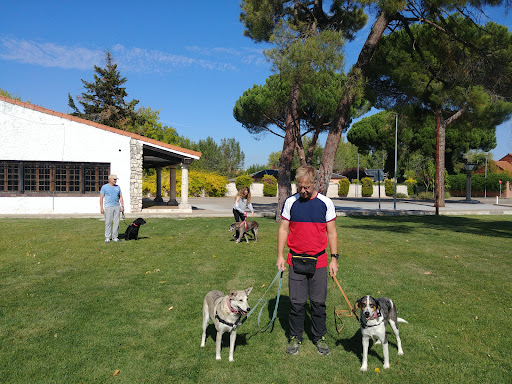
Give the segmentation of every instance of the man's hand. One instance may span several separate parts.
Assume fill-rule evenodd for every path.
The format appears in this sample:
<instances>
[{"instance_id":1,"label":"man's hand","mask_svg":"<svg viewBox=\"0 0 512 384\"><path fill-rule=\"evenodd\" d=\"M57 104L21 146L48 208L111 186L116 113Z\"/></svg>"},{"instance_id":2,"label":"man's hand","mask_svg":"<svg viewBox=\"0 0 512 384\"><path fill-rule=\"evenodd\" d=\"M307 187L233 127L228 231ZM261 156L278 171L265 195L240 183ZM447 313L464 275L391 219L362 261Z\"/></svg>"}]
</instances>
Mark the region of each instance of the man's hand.
<instances>
[{"instance_id":1,"label":"man's hand","mask_svg":"<svg viewBox=\"0 0 512 384\"><path fill-rule=\"evenodd\" d=\"M278 256L276 264L277 268L281 271L286 270L286 262L283 256Z\"/></svg>"},{"instance_id":2,"label":"man's hand","mask_svg":"<svg viewBox=\"0 0 512 384\"><path fill-rule=\"evenodd\" d=\"M331 258L331 260L329 264L329 275L332 276L336 276L338 270L338 266L337 259L335 258Z\"/></svg>"}]
</instances>

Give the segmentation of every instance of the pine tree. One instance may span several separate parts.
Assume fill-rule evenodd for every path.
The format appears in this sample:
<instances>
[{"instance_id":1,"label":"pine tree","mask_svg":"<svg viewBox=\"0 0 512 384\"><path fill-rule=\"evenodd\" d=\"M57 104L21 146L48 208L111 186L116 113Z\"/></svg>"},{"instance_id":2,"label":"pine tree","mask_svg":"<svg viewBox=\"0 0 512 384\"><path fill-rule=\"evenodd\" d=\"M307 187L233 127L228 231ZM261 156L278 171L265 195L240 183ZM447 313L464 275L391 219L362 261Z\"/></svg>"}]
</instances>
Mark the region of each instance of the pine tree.
<instances>
[{"instance_id":1,"label":"pine tree","mask_svg":"<svg viewBox=\"0 0 512 384\"><path fill-rule=\"evenodd\" d=\"M76 98L82 107L83 113L79 110L70 94L68 94L68 104L73 110L72 115L112 127L123 129L136 118L134 108L138 104L138 100L133 100L128 103L124 100L128 96L126 90L123 86L127 81L126 77L122 77L111 54L107 51L105 55L106 67L102 68L94 65L94 82L89 82L82 79L86 91Z\"/></svg>"}]
</instances>

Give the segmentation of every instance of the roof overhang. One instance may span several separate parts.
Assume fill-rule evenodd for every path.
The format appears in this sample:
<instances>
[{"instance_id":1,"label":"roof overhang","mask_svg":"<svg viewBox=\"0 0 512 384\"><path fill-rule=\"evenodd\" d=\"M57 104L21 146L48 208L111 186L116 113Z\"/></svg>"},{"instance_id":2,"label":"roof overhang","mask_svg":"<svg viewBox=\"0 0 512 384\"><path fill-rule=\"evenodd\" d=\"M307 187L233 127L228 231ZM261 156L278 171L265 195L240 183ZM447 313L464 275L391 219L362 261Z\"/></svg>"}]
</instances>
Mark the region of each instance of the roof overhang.
<instances>
[{"instance_id":1,"label":"roof overhang","mask_svg":"<svg viewBox=\"0 0 512 384\"><path fill-rule=\"evenodd\" d=\"M189 164L193 161L199 159L200 157L191 154L170 149L156 145L145 143L143 143L143 169L165 167L171 165L175 165L184 163Z\"/></svg>"}]
</instances>

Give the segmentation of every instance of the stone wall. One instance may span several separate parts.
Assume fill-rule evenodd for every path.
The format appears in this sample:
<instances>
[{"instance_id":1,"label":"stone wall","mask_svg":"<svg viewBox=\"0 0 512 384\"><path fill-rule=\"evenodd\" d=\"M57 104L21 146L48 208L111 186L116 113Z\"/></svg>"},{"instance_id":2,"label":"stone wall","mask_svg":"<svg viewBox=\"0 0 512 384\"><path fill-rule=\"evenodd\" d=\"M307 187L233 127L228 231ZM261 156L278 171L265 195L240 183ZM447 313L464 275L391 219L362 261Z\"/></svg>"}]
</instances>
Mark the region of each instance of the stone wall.
<instances>
[{"instance_id":1,"label":"stone wall","mask_svg":"<svg viewBox=\"0 0 512 384\"><path fill-rule=\"evenodd\" d=\"M143 161L143 144L135 139L131 139L130 142L130 206L130 212L140 212L142 209L142 181L143 177L142 173Z\"/></svg>"}]
</instances>

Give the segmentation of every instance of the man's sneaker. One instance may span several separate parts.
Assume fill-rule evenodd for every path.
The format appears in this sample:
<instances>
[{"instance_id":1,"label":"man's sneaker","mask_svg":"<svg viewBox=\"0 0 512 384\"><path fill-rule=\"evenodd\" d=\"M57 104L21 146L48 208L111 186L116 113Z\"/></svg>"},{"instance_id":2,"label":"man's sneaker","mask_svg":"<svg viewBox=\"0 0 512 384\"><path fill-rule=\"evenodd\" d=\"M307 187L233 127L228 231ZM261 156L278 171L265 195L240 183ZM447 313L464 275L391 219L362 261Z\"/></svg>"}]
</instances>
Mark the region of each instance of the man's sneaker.
<instances>
[{"instance_id":1,"label":"man's sneaker","mask_svg":"<svg viewBox=\"0 0 512 384\"><path fill-rule=\"evenodd\" d=\"M317 348L319 354L324 355L329 355L330 353L330 351L325 339L325 337L323 337L319 340L318 340L316 344Z\"/></svg>"},{"instance_id":2,"label":"man's sneaker","mask_svg":"<svg viewBox=\"0 0 512 384\"><path fill-rule=\"evenodd\" d=\"M289 344L286 350L286 353L289 354L294 355L298 353L299 348L301 344L301 340L300 342L294 335L293 337L291 337Z\"/></svg>"},{"instance_id":3,"label":"man's sneaker","mask_svg":"<svg viewBox=\"0 0 512 384\"><path fill-rule=\"evenodd\" d=\"M120 242L122 241L118 238L115 238L111 241L116 242Z\"/></svg>"},{"instance_id":4,"label":"man's sneaker","mask_svg":"<svg viewBox=\"0 0 512 384\"><path fill-rule=\"evenodd\" d=\"M105 241L105 243L110 243L110 239L108 238L106 238Z\"/></svg>"}]
</instances>

